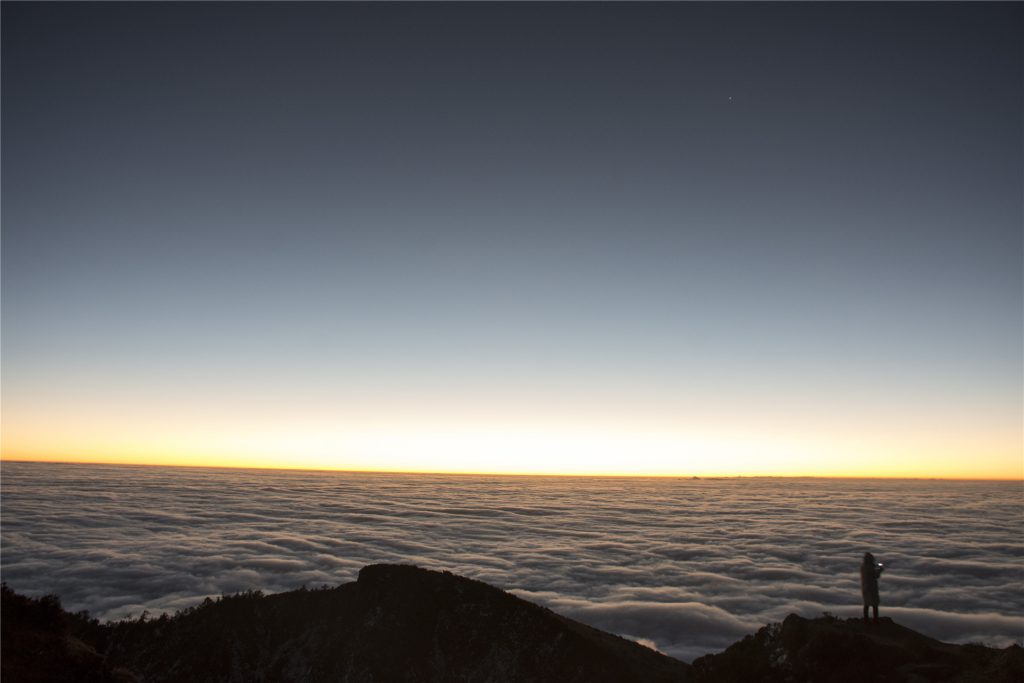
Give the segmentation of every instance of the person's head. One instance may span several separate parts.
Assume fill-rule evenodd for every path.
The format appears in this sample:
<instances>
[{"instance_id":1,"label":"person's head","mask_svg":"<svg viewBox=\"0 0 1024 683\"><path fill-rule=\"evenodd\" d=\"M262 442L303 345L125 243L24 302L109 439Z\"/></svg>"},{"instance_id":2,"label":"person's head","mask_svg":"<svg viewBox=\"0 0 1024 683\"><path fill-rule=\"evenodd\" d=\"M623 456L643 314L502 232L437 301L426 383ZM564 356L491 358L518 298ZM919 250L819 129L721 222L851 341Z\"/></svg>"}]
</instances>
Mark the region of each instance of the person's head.
<instances>
[{"instance_id":1,"label":"person's head","mask_svg":"<svg viewBox=\"0 0 1024 683\"><path fill-rule=\"evenodd\" d=\"M870 565L875 563L875 559L872 553L866 552L863 559L863 564Z\"/></svg>"}]
</instances>

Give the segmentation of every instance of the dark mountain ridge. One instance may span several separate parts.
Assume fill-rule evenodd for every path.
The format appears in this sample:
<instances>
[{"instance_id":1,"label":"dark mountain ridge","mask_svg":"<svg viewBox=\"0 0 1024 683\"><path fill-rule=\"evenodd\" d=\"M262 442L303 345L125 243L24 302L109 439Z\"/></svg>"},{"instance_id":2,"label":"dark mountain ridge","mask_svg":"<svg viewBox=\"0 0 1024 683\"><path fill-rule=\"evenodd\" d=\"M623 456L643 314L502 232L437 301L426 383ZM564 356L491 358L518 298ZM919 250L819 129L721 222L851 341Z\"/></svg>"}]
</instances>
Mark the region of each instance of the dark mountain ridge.
<instances>
[{"instance_id":1,"label":"dark mountain ridge","mask_svg":"<svg viewBox=\"0 0 1024 683\"><path fill-rule=\"evenodd\" d=\"M361 570L357 581L335 587L265 595L255 591L207 601L174 615L101 624L83 614L67 614L52 595L32 600L3 587L1 676L4 681L444 681L630 682L689 681L1024 681L1024 653L1019 646L998 650L981 646L946 645L884 619L876 625L827 617L807 621L794 615L735 644L722 653L702 657L690 666L626 639L590 627L476 580L404 565L372 565Z\"/></svg>"},{"instance_id":2,"label":"dark mountain ridge","mask_svg":"<svg viewBox=\"0 0 1024 683\"><path fill-rule=\"evenodd\" d=\"M840 683L848 681L901 682L947 681L1001 683L1024 682L1024 650L1016 644L1001 650L977 644L960 645L944 643L902 626L884 617L875 622L865 622L860 618L840 619L828 615L808 620L792 613L781 623L772 624L732 645L723 652L698 658L693 664L692 679L700 681L757 681L768 683L803 681L822 683Z\"/></svg>"}]
</instances>

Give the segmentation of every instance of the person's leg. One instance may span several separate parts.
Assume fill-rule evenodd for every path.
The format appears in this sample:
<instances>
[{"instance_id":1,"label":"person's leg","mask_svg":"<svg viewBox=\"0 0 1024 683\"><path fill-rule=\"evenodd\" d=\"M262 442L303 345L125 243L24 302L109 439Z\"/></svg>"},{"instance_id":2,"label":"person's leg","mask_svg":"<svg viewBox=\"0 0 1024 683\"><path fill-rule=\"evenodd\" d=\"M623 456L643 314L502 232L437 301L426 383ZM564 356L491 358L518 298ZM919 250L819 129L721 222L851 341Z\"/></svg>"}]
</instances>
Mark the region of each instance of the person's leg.
<instances>
[{"instance_id":1,"label":"person's leg","mask_svg":"<svg viewBox=\"0 0 1024 683\"><path fill-rule=\"evenodd\" d=\"M868 605L865 604L863 607L863 618L866 623L868 620Z\"/></svg>"},{"instance_id":2,"label":"person's leg","mask_svg":"<svg viewBox=\"0 0 1024 683\"><path fill-rule=\"evenodd\" d=\"M878 605L877 604L873 605L872 604L873 620L877 622L878 618Z\"/></svg>"}]
</instances>

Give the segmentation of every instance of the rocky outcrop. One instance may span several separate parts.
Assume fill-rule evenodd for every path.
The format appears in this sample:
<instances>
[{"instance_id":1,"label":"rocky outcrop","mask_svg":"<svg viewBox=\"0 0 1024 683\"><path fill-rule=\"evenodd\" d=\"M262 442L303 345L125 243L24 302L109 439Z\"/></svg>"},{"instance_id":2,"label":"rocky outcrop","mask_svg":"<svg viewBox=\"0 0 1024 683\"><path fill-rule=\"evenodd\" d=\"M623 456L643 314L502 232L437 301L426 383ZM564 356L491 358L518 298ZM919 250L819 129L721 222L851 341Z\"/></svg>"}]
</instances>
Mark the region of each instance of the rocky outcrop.
<instances>
[{"instance_id":1,"label":"rocky outcrop","mask_svg":"<svg viewBox=\"0 0 1024 683\"><path fill-rule=\"evenodd\" d=\"M55 596L32 599L15 593L3 584L0 605L0 680L5 682L50 683L127 683L136 679L129 671L112 666L96 649L93 639L100 625L80 615L70 614L63 610Z\"/></svg>"},{"instance_id":2,"label":"rocky outcrop","mask_svg":"<svg viewBox=\"0 0 1024 683\"><path fill-rule=\"evenodd\" d=\"M142 681L423 681L652 682L685 680L688 665L630 641L581 624L479 581L410 566L378 565L363 568L357 582L319 590L302 590L272 595L248 593L211 600L171 617L124 621L90 628L81 636L110 663L131 671ZM19 680L23 656L8 653L5 640L3 682Z\"/></svg>"},{"instance_id":3,"label":"rocky outcrop","mask_svg":"<svg viewBox=\"0 0 1024 683\"><path fill-rule=\"evenodd\" d=\"M704 656L693 662L693 679L701 681L762 681L766 683L812 681L821 683L855 681L895 682L947 681L1007 683L1024 681L1024 650L1016 645L1000 650L979 645L958 645L943 643L883 618L875 622L865 622L861 619L839 619L827 616L810 620L791 614L782 623L767 626L731 646L722 653Z\"/></svg>"}]
</instances>

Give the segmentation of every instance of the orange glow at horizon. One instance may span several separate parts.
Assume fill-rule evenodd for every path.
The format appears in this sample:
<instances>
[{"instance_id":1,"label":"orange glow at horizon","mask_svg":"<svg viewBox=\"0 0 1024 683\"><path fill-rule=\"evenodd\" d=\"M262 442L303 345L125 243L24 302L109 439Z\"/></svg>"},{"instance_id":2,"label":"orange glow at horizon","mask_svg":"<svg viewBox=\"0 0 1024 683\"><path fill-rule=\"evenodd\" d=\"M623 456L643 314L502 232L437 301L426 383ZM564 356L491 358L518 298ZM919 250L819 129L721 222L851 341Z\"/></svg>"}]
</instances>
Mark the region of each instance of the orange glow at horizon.
<instances>
[{"instance_id":1,"label":"orange glow at horizon","mask_svg":"<svg viewBox=\"0 0 1024 683\"><path fill-rule=\"evenodd\" d=\"M733 399L707 394L681 402L663 398L619 400L605 396L522 395L506 390L501 397L450 393L428 401L424 395L337 397L310 395L284 403L264 394L151 394L135 402L96 394L4 402L0 459L13 460L362 471L564 475L705 476L793 476L1024 479L1021 420L1013 411L994 403L972 413L940 402L919 406L916 416L877 400L870 403L850 394L814 402L776 394L771 402L748 391Z\"/></svg>"},{"instance_id":2,"label":"orange glow at horizon","mask_svg":"<svg viewBox=\"0 0 1024 683\"><path fill-rule=\"evenodd\" d=\"M89 434L77 429L44 433L5 425L2 454L4 460L21 460L131 464L391 472L420 472L485 474L636 476L795 476L984 479L1023 479L1020 444L1009 434L986 441L967 435L933 434L928 437L879 429L870 436L855 437L832 428L798 433L781 429L683 430L660 424L624 428L598 427L593 424L557 425L540 423L467 425L409 421L365 422L342 425L295 421L278 426L230 425L182 425L172 433L143 424L136 429L104 430L98 425Z\"/></svg>"}]
</instances>

